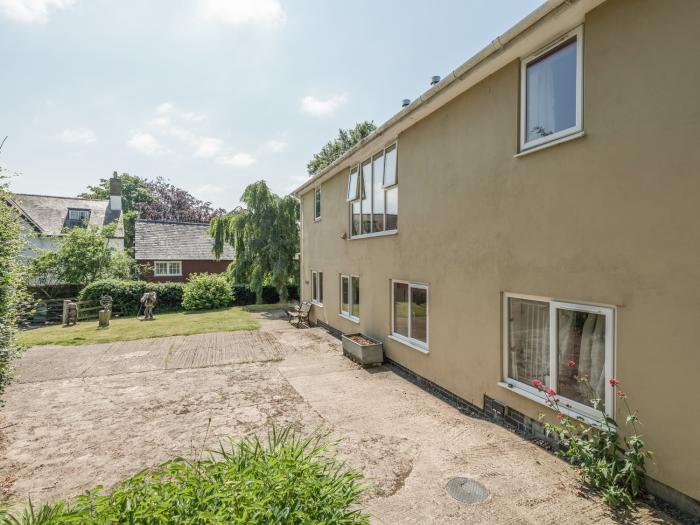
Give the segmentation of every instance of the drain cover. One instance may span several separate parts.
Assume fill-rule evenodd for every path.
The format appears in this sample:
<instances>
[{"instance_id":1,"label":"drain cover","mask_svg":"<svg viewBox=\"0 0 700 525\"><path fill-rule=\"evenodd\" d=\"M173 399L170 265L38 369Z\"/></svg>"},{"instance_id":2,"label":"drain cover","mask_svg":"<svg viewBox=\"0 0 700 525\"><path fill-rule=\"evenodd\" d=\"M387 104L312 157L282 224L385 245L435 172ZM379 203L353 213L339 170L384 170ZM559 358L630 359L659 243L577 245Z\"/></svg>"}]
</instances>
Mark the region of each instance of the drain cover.
<instances>
[{"instance_id":1,"label":"drain cover","mask_svg":"<svg viewBox=\"0 0 700 525\"><path fill-rule=\"evenodd\" d=\"M447 491L453 498L459 501L469 503L476 503L485 501L489 495L488 491L484 485L477 481L472 479L461 477L450 479L447 485Z\"/></svg>"}]
</instances>

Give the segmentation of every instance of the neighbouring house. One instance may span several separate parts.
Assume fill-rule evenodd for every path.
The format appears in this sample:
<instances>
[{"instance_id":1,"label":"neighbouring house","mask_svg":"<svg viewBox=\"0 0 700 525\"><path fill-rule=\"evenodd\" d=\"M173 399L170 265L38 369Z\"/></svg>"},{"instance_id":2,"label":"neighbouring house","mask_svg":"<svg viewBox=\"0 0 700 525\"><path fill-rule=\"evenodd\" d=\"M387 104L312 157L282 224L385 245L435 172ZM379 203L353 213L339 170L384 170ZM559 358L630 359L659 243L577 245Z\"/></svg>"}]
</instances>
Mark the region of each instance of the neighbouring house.
<instances>
[{"instance_id":1,"label":"neighbouring house","mask_svg":"<svg viewBox=\"0 0 700 525\"><path fill-rule=\"evenodd\" d=\"M226 245L220 259L215 259L213 252L213 240L209 233L209 223L172 222L168 221L135 220L135 258L137 263L148 266L144 278L148 280L160 282L169 281L186 281L191 273L223 273L234 258L233 250L230 245Z\"/></svg>"},{"instance_id":2,"label":"neighbouring house","mask_svg":"<svg viewBox=\"0 0 700 525\"><path fill-rule=\"evenodd\" d=\"M648 467L650 491L696 515L700 510L700 417L700 352L696 327L700 314L700 104L700 41L695 35L700 18L700 2L692 0L550 0L392 117L374 133L294 191L301 204L301 299L313 301L312 321L343 333L360 332L383 342L386 358L490 415L529 433L539 433L538 415L547 411L543 394L530 384L534 378L554 387L572 415L594 425L599 421L574 375L587 373L608 414L624 424L626 412L608 381L619 377L643 420L643 436L656 458Z\"/></svg>"},{"instance_id":3,"label":"neighbouring house","mask_svg":"<svg viewBox=\"0 0 700 525\"><path fill-rule=\"evenodd\" d=\"M41 251L54 249L57 241L67 229L90 226L101 227L116 224L115 232L108 238L109 245L118 250L124 250L124 231L122 213L122 203L121 182L114 177L110 182L110 198L101 200L17 193L12 194L10 204L18 209L23 220L22 226L28 234L26 247L23 251L24 255L30 258L36 257Z\"/></svg>"}]
</instances>

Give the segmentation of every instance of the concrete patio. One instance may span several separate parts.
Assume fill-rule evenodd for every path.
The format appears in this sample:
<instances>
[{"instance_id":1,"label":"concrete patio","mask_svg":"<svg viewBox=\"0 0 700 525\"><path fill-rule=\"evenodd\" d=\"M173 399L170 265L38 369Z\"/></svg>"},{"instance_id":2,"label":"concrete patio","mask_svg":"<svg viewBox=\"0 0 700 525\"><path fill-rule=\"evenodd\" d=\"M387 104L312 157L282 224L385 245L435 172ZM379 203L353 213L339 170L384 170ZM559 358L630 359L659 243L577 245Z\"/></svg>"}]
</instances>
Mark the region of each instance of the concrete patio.
<instances>
[{"instance_id":1,"label":"concrete patio","mask_svg":"<svg viewBox=\"0 0 700 525\"><path fill-rule=\"evenodd\" d=\"M371 488L363 504L377 524L450 524L675 523L671 518L642 505L632 516L613 515L600 501L582 491L576 474L567 465L544 450L495 424L465 415L394 373L389 367L362 369L342 356L339 341L318 328L295 330L276 315L260 314L262 329L257 332L219 333L77 347L34 347L24 355L0 415L0 488L10 500L46 501L53 498L73 496L97 484L111 485L136 472L172 458L215 446L219 440L266 432L273 425L291 424L308 432L321 428L342 440L337 450L349 464L362 470ZM483 503L469 504L452 499L445 488L450 479L457 476L473 478L484 484L491 496Z\"/></svg>"}]
</instances>

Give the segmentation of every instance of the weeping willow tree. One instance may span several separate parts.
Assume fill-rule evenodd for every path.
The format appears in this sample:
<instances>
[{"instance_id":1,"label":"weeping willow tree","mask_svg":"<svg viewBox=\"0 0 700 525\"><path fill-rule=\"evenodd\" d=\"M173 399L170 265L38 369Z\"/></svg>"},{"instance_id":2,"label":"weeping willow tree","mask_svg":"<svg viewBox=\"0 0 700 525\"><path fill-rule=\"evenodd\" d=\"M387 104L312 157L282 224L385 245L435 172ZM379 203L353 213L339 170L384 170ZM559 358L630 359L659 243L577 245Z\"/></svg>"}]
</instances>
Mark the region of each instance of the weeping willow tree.
<instances>
[{"instance_id":1,"label":"weeping willow tree","mask_svg":"<svg viewBox=\"0 0 700 525\"><path fill-rule=\"evenodd\" d=\"M230 244L234 249L235 258L230 270L235 282L247 284L256 294L258 302L261 302L263 286L269 284L275 286L283 301L287 299L287 284L298 280L298 270L295 256L299 251L299 232L298 227L299 203L290 196L281 198L272 192L264 181L259 181L247 186L241 199L243 206L226 215L213 218L210 222L210 233L214 240L214 257L220 257L226 244Z\"/></svg>"}]
</instances>

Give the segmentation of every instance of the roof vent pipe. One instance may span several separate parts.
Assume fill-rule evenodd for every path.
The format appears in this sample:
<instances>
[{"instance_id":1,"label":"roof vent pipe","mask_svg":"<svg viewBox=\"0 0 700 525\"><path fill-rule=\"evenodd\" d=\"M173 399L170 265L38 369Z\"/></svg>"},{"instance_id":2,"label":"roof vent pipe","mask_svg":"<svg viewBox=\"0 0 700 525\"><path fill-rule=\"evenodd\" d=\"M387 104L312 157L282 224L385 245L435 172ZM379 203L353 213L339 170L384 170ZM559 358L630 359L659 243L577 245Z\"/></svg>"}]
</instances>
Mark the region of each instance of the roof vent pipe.
<instances>
[{"instance_id":1,"label":"roof vent pipe","mask_svg":"<svg viewBox=\"0 0 700 525\"><path fill-rule=\"evenodd\" d=\"M409 106L411 101L409 100L411 99L403 99L402 102L402 107L404 107L404 108Z\"/></svg>"},{"instance_id":2,"label":"roof vent pipe","mask_svg":"<svg viewBox=\"0 0 700 525\"><path fill-rule=\"evenodd\" d=\"M432 86L440 82L441 78L440 76L432 76L431 79L430 85Z\"/></svg>"}]
</instances>

